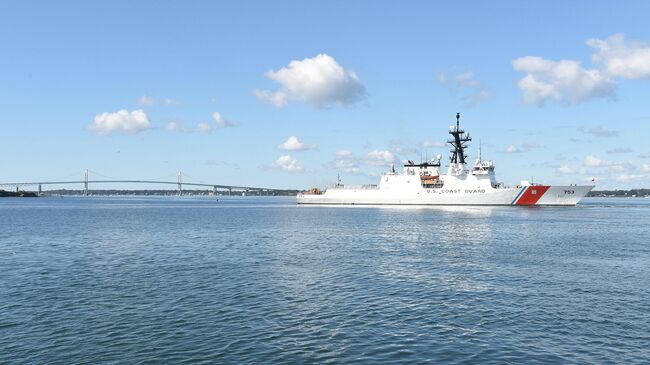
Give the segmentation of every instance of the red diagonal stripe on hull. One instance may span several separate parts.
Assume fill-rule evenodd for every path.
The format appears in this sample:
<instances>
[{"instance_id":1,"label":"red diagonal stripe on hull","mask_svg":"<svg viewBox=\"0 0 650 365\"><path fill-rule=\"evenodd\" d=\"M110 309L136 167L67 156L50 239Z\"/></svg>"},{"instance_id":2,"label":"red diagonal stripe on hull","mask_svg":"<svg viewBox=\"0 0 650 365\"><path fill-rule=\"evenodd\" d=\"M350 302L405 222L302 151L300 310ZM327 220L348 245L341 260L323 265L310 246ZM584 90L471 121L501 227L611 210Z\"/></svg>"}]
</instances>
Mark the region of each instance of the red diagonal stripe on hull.
<instances>
[{"instance_id":1,"label":"red diagonal stripe on hull","mask_svg":"<svg viewBox=\"0 0 650 365\"><path fill-rule=\"evenodd\" d=\"M529 187L521 196L516 203L516 205L532 205L536 204L539 200L550 187L550 186L535 185Z\"/></svg>"}]
</instances>

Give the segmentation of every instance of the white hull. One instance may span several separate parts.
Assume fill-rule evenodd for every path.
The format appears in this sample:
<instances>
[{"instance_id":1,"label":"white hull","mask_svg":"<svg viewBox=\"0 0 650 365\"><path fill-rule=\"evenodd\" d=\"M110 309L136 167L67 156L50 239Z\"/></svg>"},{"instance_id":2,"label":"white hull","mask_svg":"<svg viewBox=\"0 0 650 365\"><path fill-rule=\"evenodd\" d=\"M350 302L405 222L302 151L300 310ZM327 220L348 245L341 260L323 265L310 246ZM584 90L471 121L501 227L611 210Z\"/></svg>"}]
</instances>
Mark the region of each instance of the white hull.
<instances>
[{"instance_id":1,"label":"white hull","mask_svg":"<svg viewBox=\"0 0 650 365\"><path fill-rule=\"evenodd\" d=\"M322 194L297 194L297 204L365 205L452 205L525 206L574 206L595 186L553 186L529 185L517 188L475 189L427 189L420 187L407 191L390 191L390 189L342 188L329 188Z\"/></svg>"},{"instance_id":2,"label":"white hull","mask_svg":"<svg viewBox=\"0 0 650 365\"><path fill-rule=\"evenodd\" d=\"M449 132L454 138L448 141L454 148L446 174L442 175L440 169L440 155L431 162L416 164L412 161L406 161L403 173L396 173L393 167L391 172L383 174L378 185L355 188L344 187L340 183L322 193L317 189L313 189L308 193L298 193L297 204L378 205L476 205L499 206L574 206L593 189L594 185L583 185L553 186L533 184L523 180L518 187L510 188L496 181L493 162L481 159L480 147L477 160L472 167L467 164L465 150L471 138L459 126L460 115L456 114L456 126L450 126Z\"/></svg>"}]
</instances>

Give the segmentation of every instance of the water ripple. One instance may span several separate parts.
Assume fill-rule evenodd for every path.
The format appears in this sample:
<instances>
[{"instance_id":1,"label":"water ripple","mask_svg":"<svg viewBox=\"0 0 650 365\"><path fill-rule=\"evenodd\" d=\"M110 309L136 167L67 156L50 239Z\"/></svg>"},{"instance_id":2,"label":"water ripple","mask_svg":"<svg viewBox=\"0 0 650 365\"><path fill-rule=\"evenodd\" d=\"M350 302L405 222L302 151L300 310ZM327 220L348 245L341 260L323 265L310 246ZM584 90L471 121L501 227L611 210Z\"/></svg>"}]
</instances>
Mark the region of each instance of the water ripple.
<instances>
[{"instance_id":1,"label":"water ripple","mask_svg":"<svg viewBox=\"0 0 650 365\"><path fill-rule=\"evenodd\" d=\"M291 199L267 198L200 199L189 198L71 198L9 199L0 201L0 217L7 228L0 231L0 363L134 363L138 364L181 363L393 363L397 364L432 363L650 363L650 314L646 306L650 299L650 203L642 200L589 200L578 208L513 209L509 208L344 208L296 206Z\"/></svg>"}]
</instances>

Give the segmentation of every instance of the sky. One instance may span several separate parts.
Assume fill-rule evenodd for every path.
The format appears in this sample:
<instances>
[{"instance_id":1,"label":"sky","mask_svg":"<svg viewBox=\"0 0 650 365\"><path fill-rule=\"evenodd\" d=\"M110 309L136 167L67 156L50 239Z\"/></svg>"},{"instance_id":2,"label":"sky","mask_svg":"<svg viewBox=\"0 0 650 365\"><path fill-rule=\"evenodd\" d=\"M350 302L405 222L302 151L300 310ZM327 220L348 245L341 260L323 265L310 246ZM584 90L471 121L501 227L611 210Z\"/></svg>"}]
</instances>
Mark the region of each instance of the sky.
<instances>
[{"instance_id":1,"label":"sky","mask_svg":"<svg viewBox=\"0 0 650 365\"><path fill-rule=\"evenodd\" d=\"M597 189L650 187L650 28L647 23L650 5L647 1L578 1L500 2L362 1L103 1L4 1L0 6L0 181L50 181L62 178L82 178L84 169L89 169L91 178L174 179L181 170L184 181L299 189L334 184L338 173L347 185L376 183L380 174L408 159L418 161L442 154L444 163L449 159L448 129L460 111L462 125L473 138L468 154L473 161L480 142L484 159L494 160L498 180L512 186L522 180L553 184L587 183L595 178Z\"/></svg>"}]
</instances>

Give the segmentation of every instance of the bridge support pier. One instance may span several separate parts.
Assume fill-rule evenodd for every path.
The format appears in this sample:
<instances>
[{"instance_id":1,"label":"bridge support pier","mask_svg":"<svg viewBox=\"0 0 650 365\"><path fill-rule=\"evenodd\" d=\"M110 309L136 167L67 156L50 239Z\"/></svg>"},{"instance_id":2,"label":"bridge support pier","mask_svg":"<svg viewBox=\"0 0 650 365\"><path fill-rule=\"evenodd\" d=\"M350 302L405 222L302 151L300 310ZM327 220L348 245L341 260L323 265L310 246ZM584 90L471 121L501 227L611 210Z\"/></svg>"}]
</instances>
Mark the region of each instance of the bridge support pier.
<instances>
[{"instance_id":1,"label":"bridge support pier","mask_svg":"<svg viewBox=\"0 0 650 365\"><path fill-rule=\"evenodd\" d=\"M231 187L227 190L229 190L228 195L231 196L232 194L232 188Z\"/></svg>"},{"instance_id":2,"label":"bridge support pier","mask_svg":"<svg viewBox=\"0 0 650 365\"><path fill-rule=\"evenodd\" d=\"M84 190L83 194L84 196L88 196L88 174L89 170L87 168L84 172Z\"/></svg>"},{"instance_id":3,"label":"bridge support pier","mask_svg":"<svg viewBox=\"0 0 650 365\"><path fill-rule=\"evenodd\" d=\"M213 186L213 195L216 196L217 194L217 187L215 186Z\"/></svg>"},{"instance_id":4,"label":"bridge support pier","mask_svg":"<svg viewBox=\"0 0 650 365\"><path fill-rule=\"evenodd\" d=\"M178 173L177 190L178 188L178 196L182 196L182 173L180 170Z\"/></svg>"},{"instance_id":5,"label":"bridge support pier","mask_svg":"<svg viewBox=\"0 0 650 365\"><path fill-rule=\"evenodd\" d=\"M38 194L41 195L42 193L42 185L40 184L38 184Z\"/></svg>"},{"instance_id":6,"label":"bridge support pier","mask_svg":"<svg viewBox=\"0 0 650 365\"><path fill-rule=\"evenodd\" d=\"M16 193L20 192L19 191L19 186L16 186Z\"/></svg>"}]
</instances>

